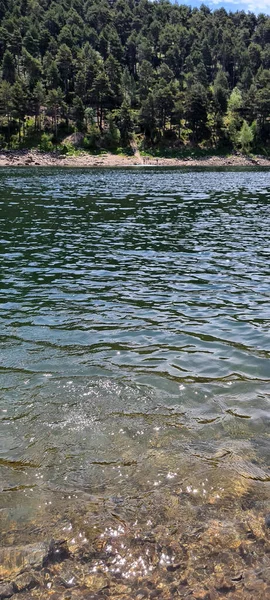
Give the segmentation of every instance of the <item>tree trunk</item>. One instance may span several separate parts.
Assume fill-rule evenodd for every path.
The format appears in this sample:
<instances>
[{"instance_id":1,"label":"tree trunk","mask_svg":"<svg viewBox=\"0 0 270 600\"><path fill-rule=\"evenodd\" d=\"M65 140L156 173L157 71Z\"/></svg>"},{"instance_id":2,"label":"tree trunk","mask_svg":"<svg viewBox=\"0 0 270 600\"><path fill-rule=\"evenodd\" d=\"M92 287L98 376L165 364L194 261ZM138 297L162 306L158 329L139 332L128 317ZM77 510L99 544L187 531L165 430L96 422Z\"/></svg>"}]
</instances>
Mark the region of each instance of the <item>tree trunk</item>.
<instances>
[{"instance_id":1,"label":"tree trunk","mask_svg":"<svg viewBox=\"0 0 270 600\"><path fill-rule=\"evenodd\" d=\"M8 114L8 148L10 148L10 114Z\"/></svg>"},{"instance_id":2,"label":"tree trunk","mask_svg":"<svg viewBox=\"0 0 270 600\"><path fill-rule=\"evenodd\" d=\"M100 113L100 130L102 134L103 128L103 107L101 102Z\"/></svg>"}]
</instances>

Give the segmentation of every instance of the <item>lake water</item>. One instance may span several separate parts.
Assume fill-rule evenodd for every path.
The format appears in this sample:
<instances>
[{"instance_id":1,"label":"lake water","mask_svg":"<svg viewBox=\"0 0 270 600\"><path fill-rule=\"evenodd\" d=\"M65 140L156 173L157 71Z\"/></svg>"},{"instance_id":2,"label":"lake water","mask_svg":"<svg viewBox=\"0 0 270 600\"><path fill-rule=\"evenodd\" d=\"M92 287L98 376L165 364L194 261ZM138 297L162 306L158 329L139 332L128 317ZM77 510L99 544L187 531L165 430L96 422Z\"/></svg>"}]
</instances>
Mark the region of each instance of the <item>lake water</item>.
<instances>
[{"instance_id":1,"label":"lake water","mask_svg":"<svg viewBox=\"0 0 270 600\"><path fill-rule=\"evenodd\" d=\"M129 598L168 597L215 598L226 592L227 598L270 598L270 551L267 516L269 512L270 404L270 175L268 170L110 169L2 169L0 173L1 260L0 457L0 514L3 548L40 543L53 538L67 540L71 557L53 566L53 575L40 587L60 594L69 586L72 598L88 591L91 598L110 596ZM19 574L11 561L3 579Z\"/></svg>"}]
</instances>

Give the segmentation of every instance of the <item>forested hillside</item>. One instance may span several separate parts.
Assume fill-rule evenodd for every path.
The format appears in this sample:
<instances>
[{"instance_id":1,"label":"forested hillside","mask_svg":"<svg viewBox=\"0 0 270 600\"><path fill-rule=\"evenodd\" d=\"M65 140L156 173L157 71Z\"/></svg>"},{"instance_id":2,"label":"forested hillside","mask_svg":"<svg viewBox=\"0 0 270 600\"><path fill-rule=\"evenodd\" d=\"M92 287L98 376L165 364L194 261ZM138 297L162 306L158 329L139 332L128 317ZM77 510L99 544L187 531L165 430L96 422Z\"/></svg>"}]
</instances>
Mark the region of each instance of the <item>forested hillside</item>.
<instances>
[{"instance_id":1,"label":"forested hillside","mask_svg":"<svg viewBox=\"0 0 270 600\"><path fill-rule=\"evenodd\" d=\"M270 141L270 17L242 12L228 13L223 9L212 12L203 4L200 9L192 9L185 5L176 5L164 0L158 2L126 0L0 0L0 56L1 74L0 97L0 146L13 148L38 144L42 150L50 149L74 132L82 132L82 145L89 150L127 146L133 135L145 146L169 146L177 148L199 145L210 148L225 146L249 150L266 148Z\"/></svg>"}]
</instances>

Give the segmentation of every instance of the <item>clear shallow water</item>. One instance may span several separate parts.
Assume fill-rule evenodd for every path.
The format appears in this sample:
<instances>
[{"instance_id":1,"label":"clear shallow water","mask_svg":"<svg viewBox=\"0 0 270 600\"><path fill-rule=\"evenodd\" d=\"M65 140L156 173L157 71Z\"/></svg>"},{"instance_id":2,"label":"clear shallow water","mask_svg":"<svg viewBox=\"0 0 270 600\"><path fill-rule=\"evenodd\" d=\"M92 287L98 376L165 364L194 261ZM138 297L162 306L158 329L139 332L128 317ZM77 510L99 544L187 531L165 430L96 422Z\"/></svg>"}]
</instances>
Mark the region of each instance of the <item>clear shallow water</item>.
<instances>
[{"instance_id":1,"label":"clear shallow water","mask_svg":"<svg viewBox=\"0 0 270 600\"><path fill-rule=\"evenodd\" d=\"M152 515L169 502L167 494L185 494L184 517L192 527L194 508L221 499L221 507L232 501L237 511L240 496L253 490L254 497L266 503L269 476L270 324L270 178L269 171L148 169L98 170L3 169L0 173L1 259L1 361L1 434L0 459L1 511L5 541L31 540L32 522L44 521L38 538L43 539L64 510L61 501L65 498L65 519L69 520L85 497L93 496L125 507L124 514ZM15 539L9 537L10 523L22 527Z\"/></svg>"}]
</instances>

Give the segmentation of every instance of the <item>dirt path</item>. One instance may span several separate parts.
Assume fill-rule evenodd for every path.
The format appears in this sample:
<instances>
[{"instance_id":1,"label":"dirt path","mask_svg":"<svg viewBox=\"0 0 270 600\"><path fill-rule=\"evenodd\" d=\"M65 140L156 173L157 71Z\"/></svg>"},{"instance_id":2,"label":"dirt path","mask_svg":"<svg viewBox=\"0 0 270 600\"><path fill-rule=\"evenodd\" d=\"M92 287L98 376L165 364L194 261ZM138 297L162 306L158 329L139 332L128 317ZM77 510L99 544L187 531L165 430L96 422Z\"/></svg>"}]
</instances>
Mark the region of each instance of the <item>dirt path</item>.
<instances>
[{"instance_id":1,"label":"dirt path","mask_svg":"<svg viewBox=\"0 0 270 600\"><path fill-rule=\"evenodd\" d=\"M137 160L139 164L144 164L144 161L139 151L137 144L135 140L132 140L130 143L130 145L134 153L134 156L136 160Z\"/></svg>"}]
</instances>

